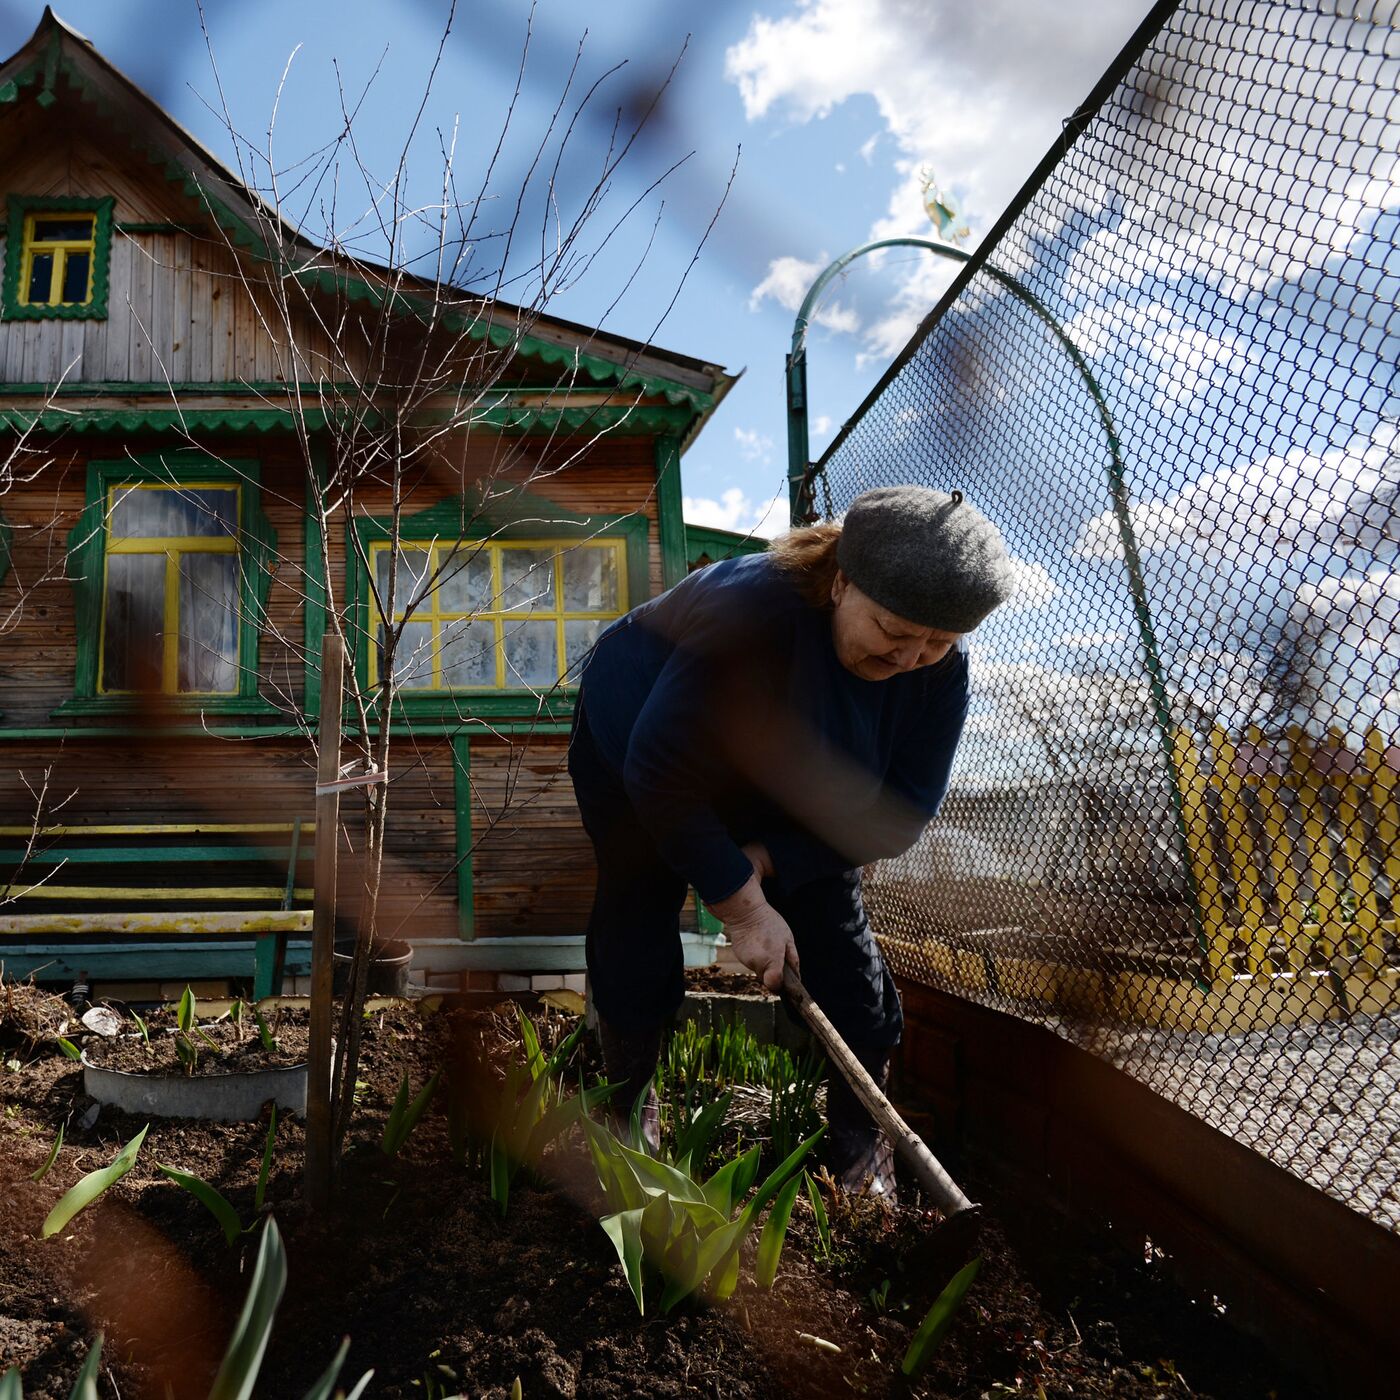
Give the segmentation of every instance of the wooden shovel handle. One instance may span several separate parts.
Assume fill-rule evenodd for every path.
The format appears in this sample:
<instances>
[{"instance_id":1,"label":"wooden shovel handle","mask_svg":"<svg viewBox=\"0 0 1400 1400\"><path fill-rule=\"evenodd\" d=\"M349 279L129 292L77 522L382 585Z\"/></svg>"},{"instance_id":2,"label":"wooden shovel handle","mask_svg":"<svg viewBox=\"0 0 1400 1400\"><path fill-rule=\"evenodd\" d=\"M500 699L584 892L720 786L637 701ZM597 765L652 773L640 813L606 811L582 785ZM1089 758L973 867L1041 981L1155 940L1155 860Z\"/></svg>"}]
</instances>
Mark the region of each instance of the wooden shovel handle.
<instances>
[{"instance_id":1,"label":"wooden shovel handle","mask_svg":"<svg viewBox=\"0 0 1400 1400\"><path fill-rule=\"evenodd\" d=\"M909 1127L807 992L796 972L785 964L783 972L783 991L820 1043L832 1063L890 1139L932 1202L948 1217L977 1208L964 1194L914 1131Z\"/></svg>"}]
</instances>

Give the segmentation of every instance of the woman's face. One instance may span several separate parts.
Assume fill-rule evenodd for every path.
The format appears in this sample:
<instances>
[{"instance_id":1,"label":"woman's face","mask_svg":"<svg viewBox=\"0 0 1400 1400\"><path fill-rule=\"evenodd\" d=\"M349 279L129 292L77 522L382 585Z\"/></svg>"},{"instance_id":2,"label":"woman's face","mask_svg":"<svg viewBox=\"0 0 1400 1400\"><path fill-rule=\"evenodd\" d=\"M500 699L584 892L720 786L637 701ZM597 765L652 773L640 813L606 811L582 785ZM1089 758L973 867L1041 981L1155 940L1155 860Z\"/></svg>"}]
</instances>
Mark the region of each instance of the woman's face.
<instances>
[{"instance_id":1,"label":"woman's face","mask_svg":"<svg viewBox=\"0 0 1400 1400\"><path fill-rule=\"evenodd\" d=\"M865 680L876 681L938 662L959 642L961 634L916 625L885 609L855 587L839 570L832 586L833 617L832 624L833 641L839 661L849 671Z\"/></svg>"}]
</instances>

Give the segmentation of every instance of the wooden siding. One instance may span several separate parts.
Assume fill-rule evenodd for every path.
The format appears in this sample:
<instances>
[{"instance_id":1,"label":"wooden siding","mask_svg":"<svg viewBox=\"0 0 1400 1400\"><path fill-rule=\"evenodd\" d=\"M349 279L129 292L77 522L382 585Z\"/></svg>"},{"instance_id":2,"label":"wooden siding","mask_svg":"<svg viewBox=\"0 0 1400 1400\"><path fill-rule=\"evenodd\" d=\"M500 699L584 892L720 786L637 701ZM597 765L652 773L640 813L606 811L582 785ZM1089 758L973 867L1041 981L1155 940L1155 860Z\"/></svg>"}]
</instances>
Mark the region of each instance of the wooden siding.
<instances>
[{"instance_id":1,"label":"wooden siding","mask_svg":"<svg viewBox=\"0 0 1400 1400\"><path fill-rule=\"evenodd\" d=\"M389 808L379 926L386 935L401 938L450 938L458 936L456 857L455 786L450 741L445 738L414 740L401 730L391 763ZM363 801L354 794L342 800L342 815L352 832L357 831ZM349 861L342 888L347 899L354 900L355 862Z\"/></svg>"},{"instance_id":2,"label":"wooden siding","mask_svg":"<svg viewBox=\"0 0 1400 1400\"><path fill-rule=\"evenodd\" d=\"M267 822L312 817L315 760L309 745L289 740L222 741L193 737L177 742L131 740L6 743L0 771L0 825L18 825L35 817L37 793L45 794L43 820L78 827L97 824ZM592 898L593 857L578 815L565 765L567 742L564 736L534 736L510 742L477 739L470 746L476 936L581 934ZM386 934L408 938L452 938L458 935L455 789L449 739L418 740L403 734L393 759L380 926ZM161 863L155 852L150 863L68 868L64 883L128 884L146 887L218 883L218 869ZM353 915L358 898L359 798L351 795L343 804L341 895L345 915ZM255 879L246 863L227 866L228 884L280 883L283 871L270 869Z\"/></svg>"},{"instance_id":3,"label":"wooden siding","mask_svg":"<svg viewBox=\"0 0 1400 1400\"><path fill-rule=\"evenodd\" d=\"M7 194L116 197L107 319L30 321L5 325L0 336L0 381L39 384L90 382L179 383L270 382L341 375L342 352L333 352L325 331L303 307L294 316L296 355L290 353L284 319L253 263L235 256L222 233L154 167L123 150L109 151L67 126L62 116L51 117L35 135L33 109L27 106L14 120L0 123L0 165ZM121 224L187 225L192 232L122 232Z\"/></svg>"},{"instance_id":4,"label":"wooden siding","mask_svg":"<svg viewBox=\"0 0 1400 1400\"><path fill-rule=\"evenodd\" d=\"M471 764L476 936L582 933L592 898L595 873L592 848L582 828L566 767L567 740L563 737L511 743L472 741Z\"/></svg>"},{"instance_id":5,"label":"wooden siding","mask_svg":"<svg viewBox=\"0 0 1400 1400\"><path fill-rule=\"evenodd\" d=\"M0 768L0 825L16 825L34 818L37 793L46 788L45 823L71 826L157 823L232 823L287 822L298 816L313 819L314 759L308 746L295 743L221 741L194 735L179 742L133 739L5 742ZM154 884L164 872L155 867L132 867L142 873L131 883Z\"/></svg>"}]
</instances>

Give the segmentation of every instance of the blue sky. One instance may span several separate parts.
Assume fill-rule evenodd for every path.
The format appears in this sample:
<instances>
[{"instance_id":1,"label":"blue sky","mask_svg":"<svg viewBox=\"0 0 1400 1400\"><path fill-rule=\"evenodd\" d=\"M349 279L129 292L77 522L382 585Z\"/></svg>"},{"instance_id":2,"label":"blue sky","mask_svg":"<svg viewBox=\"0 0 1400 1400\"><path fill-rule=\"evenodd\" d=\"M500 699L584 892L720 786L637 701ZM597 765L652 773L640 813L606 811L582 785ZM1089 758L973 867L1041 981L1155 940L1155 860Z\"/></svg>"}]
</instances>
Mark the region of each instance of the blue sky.
<instances>
[{"instance_id":1,"label":"blue sky","mask_svg":"<svg viewBox=\"0 0 1400 1400\"><path fill-rule=\"evenodd\" d=\"M718 363L746 374L683 462L688 519L748 530L776 499L763 532L785 524L783 363L799 298L827 260L872 237L933 231L920 201L920 171L927 168L960 205L975 246L1148 9L1147 0L982 0L976 5L937 0L716 0L703 9L653 0L527 4L482 0L458 7L409 164L410 183L423 203L438 198L439 134L455 132L463 186L493 150L531 28L520 98L494 181L499 210L518 185L583 43L571 97L616 66L576 129L559 186L566 205L605 148L614 111L643 104L679 56L679 67L661 107L620 169L594 228L603 229L640 200L583 277L560 292L550 311ZM240 157L220 108L226 100L234 129L261 148L276 102L275 163L289 170L334 136L340 124L339 88L363 101L354 127L365 164L382 177L392 170L443 35L447 0L235 0L210 0L205 10L218 83L193 0L64 0L55 9L227 164ZM866 260L829 292L811 340L812 447L818 454L945 288L952 266L913 252ZM0 51L13 52L36 26L43 7L28 0L0 0ZM309 234L324 233L324 209L298 211ZM346 181L336 219L342 226L355 199ZM682 157L685 162L648 195L647 187Z\"/></svg>"}]
</instances>

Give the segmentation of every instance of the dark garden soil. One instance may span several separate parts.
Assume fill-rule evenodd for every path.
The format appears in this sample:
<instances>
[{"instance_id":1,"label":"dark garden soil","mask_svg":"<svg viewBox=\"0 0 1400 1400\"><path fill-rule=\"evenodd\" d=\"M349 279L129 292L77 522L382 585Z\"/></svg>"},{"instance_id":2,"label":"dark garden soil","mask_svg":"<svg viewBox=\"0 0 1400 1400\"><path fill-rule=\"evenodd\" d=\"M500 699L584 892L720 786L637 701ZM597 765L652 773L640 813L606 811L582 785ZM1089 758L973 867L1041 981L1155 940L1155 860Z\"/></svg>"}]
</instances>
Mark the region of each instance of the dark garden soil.
<instances>
[{"instance_id":1,"label":"dark garden soil","mask_svg":"<svg viewBox=\"0 0 1400 1400\"><path fill-rule=\"evenodd\" d=\"M755 975L746 971L711 966L686 969L686 988L688 992L703 992L757 996L772 999L772 995Z\"/></svg>"},{"instance_id":2,"label":"dark garden soil","mask_svg":"<svg viewBox=\"0 0 1400 1400\"><path fill-rule=\"evenodd\" d=\"M241 1073L280 1068L305 1062L309 1042L307 1018L304 1012L274 1011L266 1020L271 1046L265 1046L250 1013L239 1023L225 1017L213 1022L201 1021L201 1034L186 1039L193 1045L196 1060L190 1073L201 1075ZM156 1075L184 1075L188 1068L177 1052L177 1028L174 1012L162 1009L146 1017L146 1037L128 1026L128 1032L112 1038L95 1035L87 1038L84 1050L90 1062L105 1069Z\"/></svg>"},{"instance_id":3,"label":"dark garden soil","mask_svg":"<svg viewBox=\"0 0 1400 1400\"><path fill-rule=\"evenodd\" d=\"M269 1400L303 1396L346 1334L353 1338L343 1384L374 1367L368 1397L506 1396L518 1376L523 1397L959 1397L1268 1397L1310 1399L1214 1311L1182 1296L1154 1262L1124 1257L1112 1242L1031 1208L976 1163L965 1185L988 1205L980 1279L923 1379L909 1384L898 1371L913 1329L959 1263L928 1212L833 1205L834 1261L815 1263L812 1209L800 1197L774 1289L758 1292L749 1267L730 1302L640 1318L597 1217L601 1202L586 1152L568 1140L547 1158L548 1182L517 1181L503 1218L477 1172L451 1164L441 1093L397 1158L378 1150L384 1120L405 1071L416 1089L435 1069L491 1075L481 1058L512 1059L513 1019L506 1014L397 1008L373 1014L366 1027L360 1103L334 1214L311 1217L300 1197L301 1123L279 1121L268 1201L288 1245L289 1281L256 1394ZM107 1334L99 1394L124 1400L204 1397L247 1287L257 1235L229 1247L204 1206L156 1172L158 1161L196 1172L216 1185L249 1222L267 1125L154 1120L134 1169L51 1241L38 1238L47 1211L80 1176L106 1163L146 1123L105 1108L93 1120L78 1066L52 1049L49 1006L30 1013L37 1043L14 1016L0 1024L0 1368L19 1366L28 1400L66 1398L92 1335ZM65 1141L51 1172L34 1183L61 1124ZM549 1044L561 1035L568 1018L546 1016L540 1035Z\"/></svg>"}]
</instances>

